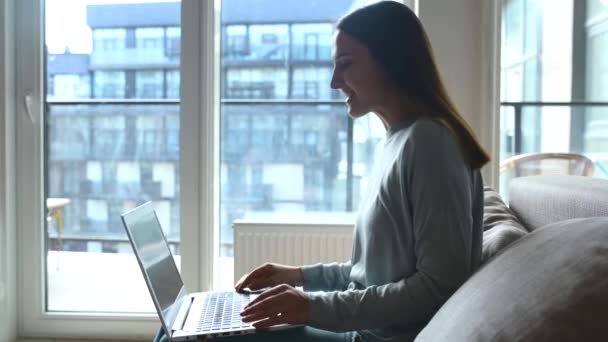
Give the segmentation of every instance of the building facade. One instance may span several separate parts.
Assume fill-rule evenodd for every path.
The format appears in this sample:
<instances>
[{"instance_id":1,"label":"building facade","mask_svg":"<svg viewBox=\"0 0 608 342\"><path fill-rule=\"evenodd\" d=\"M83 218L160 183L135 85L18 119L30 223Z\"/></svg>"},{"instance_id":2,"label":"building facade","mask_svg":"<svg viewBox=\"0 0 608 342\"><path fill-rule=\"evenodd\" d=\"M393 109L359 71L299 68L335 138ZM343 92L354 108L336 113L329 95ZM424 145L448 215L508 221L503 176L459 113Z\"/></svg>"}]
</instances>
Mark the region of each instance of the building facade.
<instances>
[{"instance_id":1,"label":"building facade","mask_svg":"<svg viewBox=\"0 0 608 342\"><path fill-rule=\"evenodd\" d=\"M179 239L179 93L180 28L179 2L162 3L89 5L87 9L87 25L91 28L92 50L90 54L56 54L47 56L47 109L49 140L47 184L48 197L71 199L65 209L62 229L49 229L52 247L65 250L117 252L130 250L120 220L120 213L146 201L153 201L162 224L176 251ZM242 0L224 0L221 21L221 176L220 233L223 256L232 254L232 222L252 212L350 211L357 204L352 201L360 189L359 181L370 163L370 151L377 139L349 133L349 123L339 94L329 86L332 72L331 45L335 21L351 7L352 0L335 0L319 6L314 2L259 0L258 11L248 11Z\"/></svg>"}]
</instances>

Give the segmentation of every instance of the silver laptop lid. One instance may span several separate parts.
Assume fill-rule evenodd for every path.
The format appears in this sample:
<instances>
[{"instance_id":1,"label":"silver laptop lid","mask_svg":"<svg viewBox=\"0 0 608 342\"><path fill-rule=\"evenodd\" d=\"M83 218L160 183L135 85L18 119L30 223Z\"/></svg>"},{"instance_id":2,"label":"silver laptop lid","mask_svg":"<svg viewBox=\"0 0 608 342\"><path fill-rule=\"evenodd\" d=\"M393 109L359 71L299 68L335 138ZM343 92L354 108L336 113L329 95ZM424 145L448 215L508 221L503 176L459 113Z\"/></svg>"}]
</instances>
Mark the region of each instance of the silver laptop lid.
<instances>
[{"instance_id":1,"label":"silver laptop lid","mask_svg":"<svg viewBox=\"0 0 608 342\"><path fill-rule=\"evenodd\" d=\"M136 256L166 334L169 337L181 304L187 294L180 275L151 202L148 202L121 215L122 221Z\"/></svg>"}]
</instances>

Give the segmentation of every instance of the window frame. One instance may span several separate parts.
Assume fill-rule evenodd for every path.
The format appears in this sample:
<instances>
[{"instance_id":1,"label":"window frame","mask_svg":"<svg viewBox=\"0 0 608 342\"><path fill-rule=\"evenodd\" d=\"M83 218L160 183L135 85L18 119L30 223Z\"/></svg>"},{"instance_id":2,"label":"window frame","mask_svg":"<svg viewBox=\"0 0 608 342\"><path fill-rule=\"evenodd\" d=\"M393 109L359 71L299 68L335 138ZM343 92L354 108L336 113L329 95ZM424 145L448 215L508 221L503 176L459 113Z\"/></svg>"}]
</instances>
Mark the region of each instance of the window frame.
<instances>
[{"instance_id":1,"label":"window frame","mask_svg":"<svg viewBox=\"0 0 608 342\"><path fill-rule=\"evenodd\" d=\"M157 314L48 313L44 311L45 295L44 203L43 116L44 72L43 48L44 0L8 0L15 8L15 110L14 114L16 153L15 158L15 203L17 242L17 278L18 333L20 337L117 339L122 338L149 338L159 327ZM214 76L219 75L220 7L221 0L200 1L194 0L182 0L181 27L181 44L180 164L181 190L180 199L182 277L187 288L192 292L212 289L220 283L214 276L219 270L219 194L220 185L219 138L219 79ZM492 145L491 152L497 151L497 111L491 111L490 118L482 118L482 141ZM486 110L496 107L496 67L489 72L482 72L483 83L489 85L492 99L482 100L481 107ZM492 54L489 67L495 67L496 57L496 30L495 25L488 34L484 34L482 44ZM482 12L495 22L500 16L499 0L493 0ZM419 0L402 0L418 13ZM496 176L498 168L492 164L489 173Z\"/></svg>"},{"instance_id":2,"label":"window frame","mask_svg":"<svg viewBox=\"0 0 608 342\"><path fill-rule=\"evenodd\" d=\"M16 112L17 146L16 169L21 171L16 173L18 251L17 252L18 286L21 290L18 294L18 323L19 337L108 338L150 338L160 325L156 314L65 312L45 312L46 264L44 233L44 147L43 117L44 95L44 56L42 47L44 40L44 0L15 0L16 24L16 99L23 99ZM217 174L218 147L213 143L219 135L216 98L219 82L215 79L217 55L201 57L204 51L218 51L219 34L216 30L219 0L209 1L182 0L182 39L192 43L182 44L180 136L180 164L182 185L180 199L182 277L187 288L193 292L213 288L213 271L217 269L215 226L217 222L219 178Z\"/></svg>"}]
</instances>

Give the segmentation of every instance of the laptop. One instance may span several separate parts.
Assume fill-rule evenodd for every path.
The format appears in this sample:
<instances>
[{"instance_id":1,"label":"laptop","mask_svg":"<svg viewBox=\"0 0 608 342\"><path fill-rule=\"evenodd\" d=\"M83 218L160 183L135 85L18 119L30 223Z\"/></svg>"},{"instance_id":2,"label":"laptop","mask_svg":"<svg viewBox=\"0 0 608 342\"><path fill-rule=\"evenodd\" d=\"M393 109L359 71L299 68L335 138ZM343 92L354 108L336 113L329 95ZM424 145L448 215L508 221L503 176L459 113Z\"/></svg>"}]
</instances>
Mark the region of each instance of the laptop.
<instances>
[{"instance_id":1,"label":"laptop","mask_svg":"<svg viewBox=\"0 0 608 342\"><path fill-rule=\"evenodd\" d=\"M248 293L238 293L234 291L222 292L210 292L188 293L184 285L151 202L148 202L121 215L122 221L133 249L166 335L172 341L183 341L201 339L208 339L225 336L256 333L256 329L249 323L241 322L240 311L258 294ZM300 326L284 324L266 330L279 330Z\"/></svg>"}]
</instances>

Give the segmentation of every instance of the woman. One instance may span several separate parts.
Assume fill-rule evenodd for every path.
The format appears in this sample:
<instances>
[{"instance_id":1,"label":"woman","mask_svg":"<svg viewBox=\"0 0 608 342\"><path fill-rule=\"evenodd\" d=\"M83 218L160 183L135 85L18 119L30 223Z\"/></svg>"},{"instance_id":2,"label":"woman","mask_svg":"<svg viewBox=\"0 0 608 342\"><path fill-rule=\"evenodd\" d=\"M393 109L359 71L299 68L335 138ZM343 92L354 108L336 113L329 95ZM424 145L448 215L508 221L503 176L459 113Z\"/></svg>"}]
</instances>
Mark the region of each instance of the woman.
<instances>
[{"instance_id":1,"label":"woman","mask_svg":"<svg viewBox=\"0 0 608 342\"><path fill-rule=\"evenodd\" d=\"M235 286L236 290L270 288L249 304L241 313L243 320L261 328L283 323L308 325L303 331L288 331L259 336L229 338L228 340L318 340L341 341L352 336L364 341L411 341L456 289L476 270L480 263L482 230L483 200L482 180L479 170L489 159L470 129L454 107L440 79L427 37L416 15L404 5L393 1L383 1L354 11L339 21L335 37L334 68L331 87L346 94L349 116L358 118L372 112L382 120L387 131L382 150L377 156L366 196L362 199L355 228L352 258L350 262L296 267L273 264L263 265L247 275Z\"/></svg>"},{"instance_id":2,"label":"woman","mask_svg":"<svg viewBox=\"0 0 608 342\"><path fill-rule=\"evenodd\" d=\"M357 10L338 21L335 39L334 68L331 87L345 93L350 116L357 118L372 112L382 120L387 131L382 153L377 158L367 194L359 209L355 229L352 259L350 263L293 267L269 264L256 269L236 285L237 290L275 286L250 304L242 313L244 321L259 321L256 326L263 327L283 323L303 324L330 331L357 331L363 340L412 340L453 292L476 270L480 263L483 206L482 180L479 169L490 159L453 105L440 79L428 39L417 16L403 4L386 0ZM327 292L308 293L293 287L301 285L307 290Z\"/></svg>"}]
</instances>

